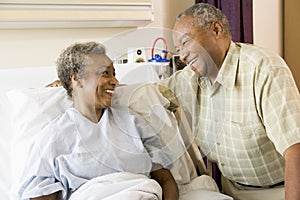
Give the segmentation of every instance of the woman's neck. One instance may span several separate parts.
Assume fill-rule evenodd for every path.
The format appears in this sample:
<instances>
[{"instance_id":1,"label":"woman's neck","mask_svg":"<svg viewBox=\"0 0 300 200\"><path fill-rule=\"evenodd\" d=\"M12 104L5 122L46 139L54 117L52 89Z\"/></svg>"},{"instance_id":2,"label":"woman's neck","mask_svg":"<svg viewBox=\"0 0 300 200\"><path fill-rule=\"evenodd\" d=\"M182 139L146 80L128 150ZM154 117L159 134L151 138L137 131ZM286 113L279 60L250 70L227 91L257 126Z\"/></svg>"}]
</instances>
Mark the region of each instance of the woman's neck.
<instances>
[{"instance_id":1,"label":"woman's neck","mask_svg":"<svg viewBox=\"0 0 300 200\"><path fill-rule=\"evenodd\" d=\"M97 123L99 122L101 118L103 113L103 109L96 109L95 107L79 104L76 103L76 101L74 101L74 108L75 108L84 116L91 121L95 123Z\"/></svg>"}]
</instances>

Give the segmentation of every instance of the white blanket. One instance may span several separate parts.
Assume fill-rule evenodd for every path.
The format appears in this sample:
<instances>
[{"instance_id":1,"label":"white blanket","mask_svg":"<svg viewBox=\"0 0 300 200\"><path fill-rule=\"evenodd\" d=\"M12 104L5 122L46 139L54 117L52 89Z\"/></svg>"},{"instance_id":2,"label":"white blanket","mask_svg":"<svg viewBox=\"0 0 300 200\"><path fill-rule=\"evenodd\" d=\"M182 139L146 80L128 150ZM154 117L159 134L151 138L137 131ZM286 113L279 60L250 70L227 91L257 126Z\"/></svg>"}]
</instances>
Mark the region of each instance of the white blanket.
<instances>
[{"instance_id":1,"label":"white blanket","mask_svg":"<svg viewBox=\"0 0 300 200\"><path fill-rule=\"evenodd\" d=\"M98 199L105 200L162 200L162 191L160 185L155 181L143 175L134 174L125 172L119 172L98 177L91 180L86 183L73 193L69 200L100 200ZM219 192L217 186L211 177L203 175L198 177L188 184L184 185L179 185L180 193L180 200L196 200L200 199L213 200L233 200L232 198Z\"/></svg>"},{"instance_id":2,"label":"white blanket","mask_svg":"<svg viewBox=\"0 0 300 200\"><path fill-rule=\"evenodd\" d=\"M82 186L76 191L71 196L70 200L83 200L81 199L90 200L100 200L98 199L109 200L162 200L162 191L160 185L155 181L143 175L135 174L124 172L120 172L106 175L95 178L89 181Z\"/></svg>"}]
</instances>

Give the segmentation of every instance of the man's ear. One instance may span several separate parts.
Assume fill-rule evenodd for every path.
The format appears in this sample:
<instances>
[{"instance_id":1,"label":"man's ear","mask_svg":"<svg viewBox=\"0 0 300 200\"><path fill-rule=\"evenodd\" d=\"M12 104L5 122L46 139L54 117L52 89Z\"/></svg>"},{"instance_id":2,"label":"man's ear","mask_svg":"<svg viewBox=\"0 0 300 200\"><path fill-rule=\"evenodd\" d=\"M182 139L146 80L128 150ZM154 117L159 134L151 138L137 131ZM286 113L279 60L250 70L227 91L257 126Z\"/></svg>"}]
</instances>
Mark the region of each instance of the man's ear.
<instances>
[{"instance_id":1,"label":"man's ear","mask_svg":"<svg viewBox=\"0 0 300 200\"><path fill-rule=\"evenodd\" d=\"M224 31L224 27L222 23L218 21L214 21L216 22L213 22L212 27L211 27L214 33L217 37L223 34L224 34L225 30Z\"/></svg>"}]
</instances>

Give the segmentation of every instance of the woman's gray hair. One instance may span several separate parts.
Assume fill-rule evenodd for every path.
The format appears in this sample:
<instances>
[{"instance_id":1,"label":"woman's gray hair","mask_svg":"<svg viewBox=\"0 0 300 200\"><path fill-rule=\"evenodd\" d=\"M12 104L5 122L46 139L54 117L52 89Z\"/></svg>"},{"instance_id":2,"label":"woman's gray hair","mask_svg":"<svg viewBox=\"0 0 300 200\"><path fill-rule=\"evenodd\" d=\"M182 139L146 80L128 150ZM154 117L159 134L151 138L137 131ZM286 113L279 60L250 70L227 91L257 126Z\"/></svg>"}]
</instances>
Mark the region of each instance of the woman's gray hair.
<instances>
[{"instance_id":1,"label":"woman's gray hair","mask_svg":"<svg viewBox=\"0 0 300 200\"><path fill-rule=\"evenodd\" d=\"M192 15L195 21L195 24L200 28L206 30L208 30L213 22L217 21L221 22L224 27L225 31L225 34L231 36L230 27L227 18L222 12L222 11L212 5L204 3L198 3L189 8L181 13L177 16L176 21L178 21L185 17L189 15Z\"/></svg>"},{"instance_id":2,"label":"woman's gray hair","mask_svg":"<svg viewBox=\"0 0 300 200\"><path fill-rule=\"evenodd\" d=\"M62 52L56 62L57 68L57 73L62 85L67 91L68 95L72 97L71 76L75 74L76 79L81 78L85 73L85 68L86 66L89 62L89 57L92 55L105 55L106 53L105 47L101 44L94 42L86 42L84 43L76 43L71 45L62 51Z\"/></svg>"}]
</instances>

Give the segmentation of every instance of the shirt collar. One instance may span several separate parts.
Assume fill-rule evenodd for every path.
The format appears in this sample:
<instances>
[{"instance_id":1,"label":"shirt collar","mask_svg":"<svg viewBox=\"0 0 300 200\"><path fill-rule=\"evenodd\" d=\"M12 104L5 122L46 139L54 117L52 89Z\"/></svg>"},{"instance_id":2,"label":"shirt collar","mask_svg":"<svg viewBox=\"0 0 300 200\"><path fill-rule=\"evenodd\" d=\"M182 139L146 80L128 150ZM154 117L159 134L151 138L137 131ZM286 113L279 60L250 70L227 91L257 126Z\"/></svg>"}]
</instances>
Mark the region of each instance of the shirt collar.
<instances>
[{"instance_id":1,"label":"shirt collar","mask_svg":"<svg viewBox=\"0 0 300 200\"><path fill-rule=\"evenodd\" d=\"M216 80L218 82L222 85L227 88L233 88L236 82L237 74L237 70L239 61L240 45L231 41L231 43L223 63L222 64Z\"/></svg>"}]
</instances>

